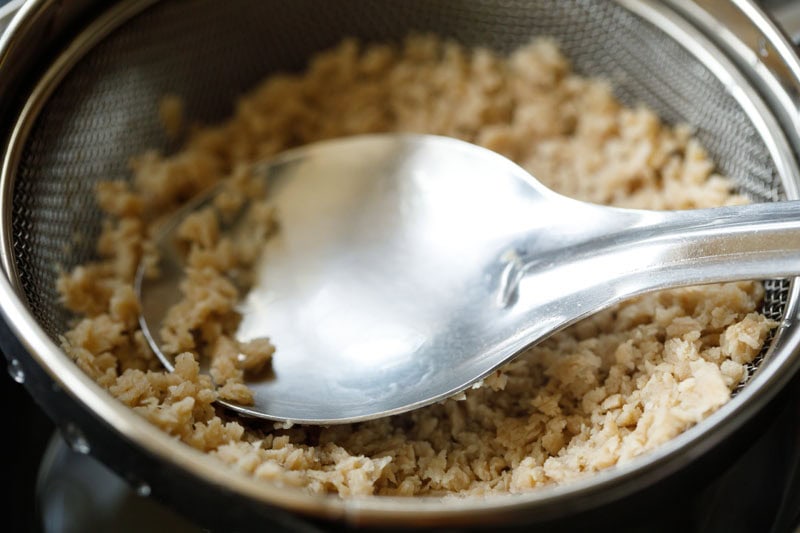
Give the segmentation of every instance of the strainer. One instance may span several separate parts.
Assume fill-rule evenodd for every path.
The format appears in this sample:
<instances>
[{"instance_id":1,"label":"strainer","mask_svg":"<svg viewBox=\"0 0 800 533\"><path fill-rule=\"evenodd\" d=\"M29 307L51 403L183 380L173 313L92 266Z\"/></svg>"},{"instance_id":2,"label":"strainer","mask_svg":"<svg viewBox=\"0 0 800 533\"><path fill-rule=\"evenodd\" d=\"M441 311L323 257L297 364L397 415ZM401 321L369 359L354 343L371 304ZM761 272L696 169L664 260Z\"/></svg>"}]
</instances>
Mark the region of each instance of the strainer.
<instances>
[{"instance_id":1,"label":"strainer","mask_svg":"<svg viewBox=\"0 0 800 533\"><path fill-rule=\"evenodd\" d=\"M6 277L0 280L0 307L16 339L2 348L16 374L59 425L74 449L95 454L136 486L141 494L152 494L205 523L230 526L266 517L288 527L312 529L300 516L377 525L510 523L548 520L624 500L696 462L696 458L731 442L779 392L798 369L797 286L790 280L767 280L763 312L781 323L768 349L750 369L748 379L735 398L707 420L647 456L570 485L481 501L376 498L363 500L313 496L250 480L175 442L126 409L81 373L59 349L57 339L72 318L59 304L55 284L59 272L92 259L101 216L91 193L98 180L129 179L128 158L149 148L174 149L155 118L158 98L168 92L184 96L188 115L207 124L224 118L239 95L271 72L300 69L309 56L352 35L367 41L396 41L411 32L428 32L507 53L539 34L553 37L581 74L608 78L623 103L648 105L669 122L688 122L720 167L754 202L798 198L800 133L800 62L787 39L750 0L721 1L639 0L463 1L459 0L247 2L126 0L107 7L102 2L33 0L25 4L0 43L0 123L5 131L0 196L0 257Z\"/></svg>"}]
</instances>

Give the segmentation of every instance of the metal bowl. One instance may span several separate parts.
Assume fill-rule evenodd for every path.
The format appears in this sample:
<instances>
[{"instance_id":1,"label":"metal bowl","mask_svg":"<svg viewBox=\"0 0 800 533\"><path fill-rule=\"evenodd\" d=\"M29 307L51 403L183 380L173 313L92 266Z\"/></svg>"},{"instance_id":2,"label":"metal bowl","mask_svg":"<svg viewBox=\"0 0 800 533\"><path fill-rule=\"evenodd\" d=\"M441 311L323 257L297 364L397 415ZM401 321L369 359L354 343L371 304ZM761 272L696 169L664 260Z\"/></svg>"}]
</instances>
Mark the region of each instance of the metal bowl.
<instances>
[{"instance_id":1,"label":"metal bowl","mask_svg":"<svg viewBox=\"0 0 800 533\"><path fill-rule=\"evenodd\" d=\"M782 322L771 343L733 399L712 416L648 455L567 485L547 487L524 494L481 499L383 498L348 499L310 495L247 478L169 437L117 401L82 373L59 348L57 338L72 317L59 305L54 283L61 267L69 268L90 259L101 216L90 194L96 180L127 177L127 158L150 147L172 148L154 118L158 96L168 90L184 94L190 114L208 123L225 117L237 95L273 70L298 69L311 54L354 34L367 41L396 41L410 32L434 32L469 45L485 45L504 53L542 33L555 37L580 73L608 77L623 103L645 103L670 122L690 122L723 171L734 179L743 193L760 202L799 197L800 61L787 38L752 1L679 0L557 1L422 0L388 3L358 1L277 3L128 0L108 6L101 2L32 0L23 5L0 42L0 129L3 133L0 184L0 257L5 275L0 278L0 302L8 341L1 347L14 374L56 422L73 449L98 457L144 494L152 495L204 524L242 529L268 521L290 529L313 530L326 521L374 526L517 524L558 520L646 497L652 505L654 492L686 481L695 467L718 468L730 458L723 452L738 449L799 367L798 286L791 280L769 280L763 312ZM81 243L72 239L77 227L88 235Z\"/></svg>"}]
</instances>

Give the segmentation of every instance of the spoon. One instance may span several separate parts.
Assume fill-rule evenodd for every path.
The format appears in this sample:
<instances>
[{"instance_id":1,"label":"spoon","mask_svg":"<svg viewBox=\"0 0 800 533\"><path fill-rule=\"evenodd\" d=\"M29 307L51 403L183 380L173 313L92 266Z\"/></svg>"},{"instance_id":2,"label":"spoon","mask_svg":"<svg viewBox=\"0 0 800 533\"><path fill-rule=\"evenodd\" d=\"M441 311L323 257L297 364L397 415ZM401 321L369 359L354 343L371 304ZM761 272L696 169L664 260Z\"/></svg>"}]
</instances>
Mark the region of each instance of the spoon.
<instances>
[{"instance_id":1,"label":"spoon","mask_svg":"<svg viewBox=\"0 0 800 533\"><path fill-rule=\"evenodd\" d=\"M268 184L268 200L276 207L281 228L268 242L255 271L256 282L242 302L239 340L268 336L276 347L270 380L248 382L255 395L251 406L220 402L243 415L303 424L333 424L360 421L400 413L448 398L476 384L525 349L577 321L632 296L660 289L714 282L790 276L800 273L800 202L780 202L675 212L622 209L589 204L564 197L544 187L522 168L492 151L451 138L410 134L382 134L327 141L289 151L258 167ZM136 283L142 306L140 323L154 350L170 370L174 362L161 352L158 332L167 308L177 302L182 265L172 243L180 220L214 197L215 190L179 212L158 237L161 276L151 280L139 275Z\"/></svg>"}]
</instances>

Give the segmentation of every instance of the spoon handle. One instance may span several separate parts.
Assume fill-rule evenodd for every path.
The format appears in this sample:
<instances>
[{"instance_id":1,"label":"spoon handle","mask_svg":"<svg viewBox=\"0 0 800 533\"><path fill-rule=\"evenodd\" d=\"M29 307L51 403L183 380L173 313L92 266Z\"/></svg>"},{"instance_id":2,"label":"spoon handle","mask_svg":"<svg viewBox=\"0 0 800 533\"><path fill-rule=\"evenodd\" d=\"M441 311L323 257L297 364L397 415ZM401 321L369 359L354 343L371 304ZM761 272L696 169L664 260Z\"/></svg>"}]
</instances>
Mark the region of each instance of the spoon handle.
<instances>
[{"instance_id":1,"label":"spoon handle","mask_svg":"<svg viewBox=\"0 0 800 533\"><path fill-rule=\"evenodd\" d=\"M651 211L622 209L575 203L569 210L571 220L560 230L572 235L581 232L586 237L576 242L574 238L563 237L561 241L575 243L568 246L558 245L547 251L530 247L521 254L522 258L508 284L510 288L502 299L504 307L519 309L545 309L555 322L565 325L629 297L661 289L709 283L785 277L800 275L800 200L682 211Z\"/></svg>"},{"instance_id":2,"label":"spoon handle","mask_svg":"<svg viewBox=\"0 0 800 533\"><path fill-rule=\"evenodd\" d=\"M642 226L630 226L617 248L624 255L636 254L649 258L650 283L653 289L670 286L789 276L800 274L800 201L765 203L685 211L662 212L655 216L648 214L641 214Z\"/></svg>"}]
</instances>

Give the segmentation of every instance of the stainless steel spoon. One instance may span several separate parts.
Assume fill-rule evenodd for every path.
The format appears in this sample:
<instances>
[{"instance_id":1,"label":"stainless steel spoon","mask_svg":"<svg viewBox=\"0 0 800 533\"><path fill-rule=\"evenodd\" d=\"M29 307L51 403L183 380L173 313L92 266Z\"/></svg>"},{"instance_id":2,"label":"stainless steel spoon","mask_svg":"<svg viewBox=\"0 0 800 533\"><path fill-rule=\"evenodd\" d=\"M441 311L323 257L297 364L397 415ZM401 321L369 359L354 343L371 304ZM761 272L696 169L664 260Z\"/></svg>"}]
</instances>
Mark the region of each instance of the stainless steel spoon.
<instances>
[{"instance_id":1,"label":"stainless steel spoon","mask_svg":"<svg viewBox=\"0 0 800 533\"><path fill-rule=\"evenodd\" d=\"M262 165L270 201L277 207L281 230L267 244L257 271L257 282L242 303L241 340L268 336L277 348L273 361L274 379L250 383L256 400L253 406L225 405L245 415L308 424L331 424L360 421L411 410L449 397L473 385L531 345L577 321L634 295L665 288L713 282L788 276L800 273L800 202L782 202L675 212L618 209L575 201L551 192L518 166L496 153L458 140L426 135L384 134L328 141L289 151ZM137 279L142 306L141 325L165 365L172 369L172 361L160 352L158 332L166 308L177 301L181 262L173 247L175 228L184 216L212 197L214 192L180 212L159 237L162 276L155 280Z\"/></svg>"}]
</instances>

